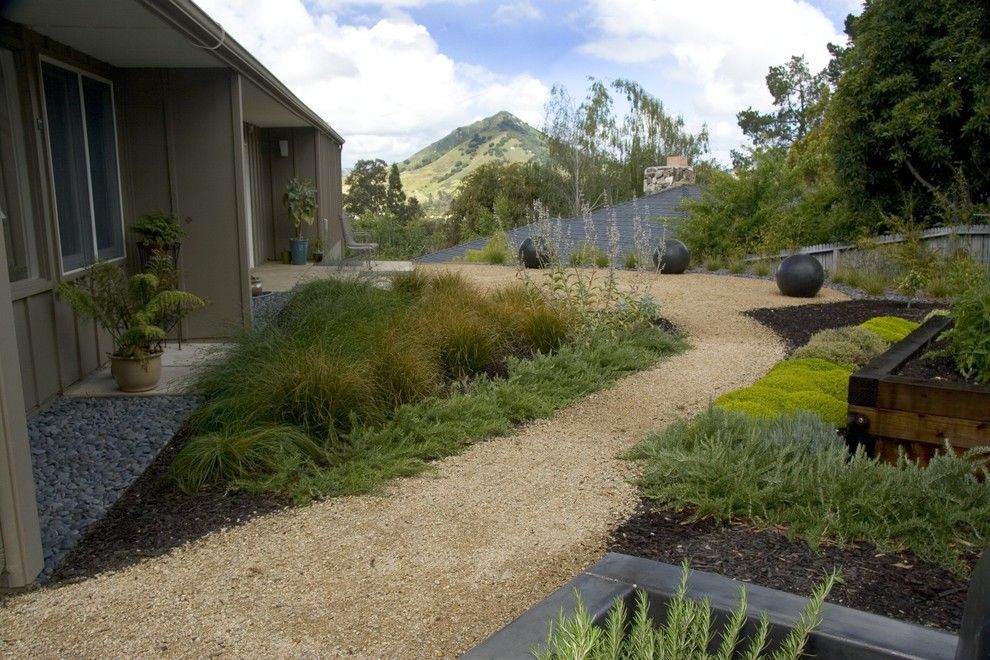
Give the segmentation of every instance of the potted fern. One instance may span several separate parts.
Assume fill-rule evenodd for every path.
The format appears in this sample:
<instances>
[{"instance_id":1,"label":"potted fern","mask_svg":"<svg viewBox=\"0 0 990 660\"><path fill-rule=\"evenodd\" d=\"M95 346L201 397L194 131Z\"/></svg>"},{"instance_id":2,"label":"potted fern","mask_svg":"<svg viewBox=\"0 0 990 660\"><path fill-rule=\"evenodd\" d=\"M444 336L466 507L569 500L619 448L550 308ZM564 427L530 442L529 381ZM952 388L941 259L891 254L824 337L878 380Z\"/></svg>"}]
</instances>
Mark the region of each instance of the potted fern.
<instances>
[{"instance_id":1,"label":"potted fern","mask_svg":"<svg viewBox=\"0 0 990 660\"><path fill-rule=\"evenodd\" d=\"M137 235L137 243L142 267L146 267L154 255L161 252L170 255L173 263L178 264L178 253L184 234L184 230L179 224L174 214L167 214L160 211L154 211L144 215L129 229Z\"/></svg>"},{"instance_id":2,"label":"potted fern","mask_svg":"<svg viewBox=\"0 0 990 660\"><path fill-rule=\"evenodd\" d=\"M118 264L99 262L89 268L84 277L70 283L64 282L58 286L58 294L81 316L93 319L109 333L112 341L111 372L120 390L127 392L141 392L153 389L160 379L163 345L169 333L188 313L206 306L207 302L191 293L176 289L175 269L168 254L160 253L151 257L146 271L128 277Z\"/></svg>"},{"instance_id":3,"label":"potted fern","mask_svg":"<svg viewBox=\"0 0 990 660\"><path fill-rule=\"evenodd\" d=\"M312 180L293 178L287 184L284 201L288 211L289 217L295 228L295 237L290 239L291 265L303 265L307 262L308 254L308 239L302 237L302 228L304 224L311 225L314 221L317 204L316 196L317 192Z\"/></svg>"}]
</instances>

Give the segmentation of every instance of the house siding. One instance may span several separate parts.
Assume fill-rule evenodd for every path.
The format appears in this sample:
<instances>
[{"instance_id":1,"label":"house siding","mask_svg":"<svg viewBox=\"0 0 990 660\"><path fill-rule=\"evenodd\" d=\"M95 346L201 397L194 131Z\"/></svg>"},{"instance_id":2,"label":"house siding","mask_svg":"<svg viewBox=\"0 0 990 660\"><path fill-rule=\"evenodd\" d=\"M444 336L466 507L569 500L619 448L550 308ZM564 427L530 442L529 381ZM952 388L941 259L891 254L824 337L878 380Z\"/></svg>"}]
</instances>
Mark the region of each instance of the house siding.
<instances>
[{"instance_id":1,"label":"house siding","mask_svg":"<svg viewBox=\"0 0 990 660\"><path fill-rule=\"evenodd\" d=\"M250 194L253 248L255 265L259 265L268 260L276 260L279 256L275 244L273 216L273 205L271 183L271 151L267 130L248 124L245 128L245 140L248 151L248 170Z\"/></svg>"},{"instance_id":2,"label":"house siding","mask_svg":"<svg viewBox=\"0 0 990 660\"><path fill-rule=\"evenodd\" d=\"M174 146L176 212L186 233L182 248L182 283L185 288L209 300L211 305L188 318L185 336L192 338L228 337L247 321L250 315L250 305L246 258L246 216L239 196L244 192L240 173L243 153L239 103L234 104L237 75L225 69L184 69L169 71L170 118L173 126L182 130L170 130L170 144Z\"/></svg>"},{"instance_id":3,"label":"house siding","mask_svg":"<svg viewBox=\"0 0 990 660\"><path fill-rule=\"evenodd\" d=\"M342 186L341 145L329 136L319 133L318 184L318 218L327 220L320 230L325 232L323 238L326 254L335 258L341 256L342 231L339 220L342 210Z\"/></svg>"},{"instance_id":4,"label":"house siding","mask_svg":"<svg viewBox=\"0 0 990 660\"><path fill-rule=\"evenodd\" d=\"M38 279L11 283L13 317L20 362L24 404L29 411L41 406L83 375L99 367L108 349L107 336L91 322L80 318L63 302L57 299L54 290L60 280L73 278L61 276L55 232L56 223L53 201L51 197L49 159L43 131L33 130L42 120L42 88L39 74L41 57L48 57L95 75L114 80L112 67L8 21L0 21L0 45L14 52L20 99L7 99L20 105L27 158L27 169L24 173L35 218L35 241L38 260Z\"/></svg>"}]
</instances>

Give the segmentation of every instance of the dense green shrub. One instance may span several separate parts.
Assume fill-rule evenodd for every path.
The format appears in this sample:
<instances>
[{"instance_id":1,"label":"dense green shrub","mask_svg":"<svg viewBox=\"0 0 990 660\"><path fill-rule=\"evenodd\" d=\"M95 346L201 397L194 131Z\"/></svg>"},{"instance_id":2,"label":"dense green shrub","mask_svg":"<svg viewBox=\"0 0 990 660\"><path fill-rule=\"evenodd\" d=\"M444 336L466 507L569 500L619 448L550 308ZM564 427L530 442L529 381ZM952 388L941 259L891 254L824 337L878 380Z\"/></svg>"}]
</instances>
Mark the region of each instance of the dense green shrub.
<instances>
[{"instance_id":1,"label":"dense green shrub","mask_svg":"<svg viewBox=\"0 0 990 660\"><path fill-rule=\"evenodd\" d=\"M870 542L882 552L908 549L922 559L937 562L962 573L968 569L963 558L985 545L990 535L990 481L985 480L988 449L974 450L961 457L951 451L935 456L926 468L902 459L896 466L870 459L861 450L852 457L832 426L804 413L770 420L713 408L691 421L679 421L648 438L627 456L646 462L639 486L643 496L663 506L690 507L696 519L743 520L764 528L784 527L789 536L806 539L813 547L827 541L846 543Z\"/></svg>"},{"instance_id":2,"label":"dense green shrub","mask_svg":"<svg viewBox=\"0 0 990 660\"><path fill-rule=\"evenodd\" d=\"M669 659L718 660L740 657L750 659L796 660L802 657L809 633L820 623L820 609L838 576L832 573L817 587L803 610L797 617L796 624L771 654L766 653L770 650L770 620L764 611L751 639L743 633L748 617L746 590L744 586L739 588L739 603L730 615L723 630L716 632L713 610L709 599L693 600L687 596L688 566L685 562L679 587L667 606L661 624L653 624L649 614L650 606L648 593L637 589L634 612L628 617L623 598L616 598L613 602L603 628L596 627L578 592L574 615L564 617L563 612L550 624L546 645L533 652L539 660L571 660L582 658L593 660L657 660ZM711 656L710 651L715 640L718 644L718 652Z\"/></svg>"},{"instance_id":3,"label":"dense green shrub","mask_svg":"<svg viewBox=\"0 0 990 660\"><path fill-rule=\"evenodd\" d=\"M942 335L948 343L948 352L953 358L957 368L963 376L981 383L990 382L990 285L985 280L973 286L953 303L950 314L954 321L954 327Z\"/></svg>"},{"instance_id":4,"label":"dense green shrub","mask_svg":"<svg viewBox=\"0 0 990 660\"><path fill-rule=\"evenodd\" d=\"M815 334L804 347L797 350L791 356L795 358L819 358L836 364L845 365L851 368L859 368L886 350L889 344L876 334L864 328L850 327L849 328L829 329Z\"/></svg>"},{"instance_id":5,"label":"dense green shrub","mask_svg":"<svg viewBox=\"0 0 990 660\"><path fill-rule=\"evenodd\" d=\"M871 318L858 326L875 334L885 341L892 343L898 342L903 339L920 325L918 323L897 317L889 316Z\"/></svg>"}]
</instances>

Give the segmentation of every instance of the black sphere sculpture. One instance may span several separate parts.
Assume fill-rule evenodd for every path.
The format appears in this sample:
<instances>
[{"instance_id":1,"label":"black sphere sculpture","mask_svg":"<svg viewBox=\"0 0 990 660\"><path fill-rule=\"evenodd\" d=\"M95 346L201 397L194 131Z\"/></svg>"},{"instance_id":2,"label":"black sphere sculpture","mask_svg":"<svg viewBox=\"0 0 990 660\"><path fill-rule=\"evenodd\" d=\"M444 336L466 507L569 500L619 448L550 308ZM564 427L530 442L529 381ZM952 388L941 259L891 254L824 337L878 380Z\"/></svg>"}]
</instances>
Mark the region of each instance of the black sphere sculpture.
<instances>
[{"instance_id":1,"label":"black sphere sculpture","mask_svg":"<svg viewBox=\"0 0 990 660\"><path fill-rule=\"evenodd\" d=\"M797 254L786 258L780 265L776 273L776 282L782 294L791 297L814 297L822 287L825 275L823 267L815 257L805 254Z\"/></svg>"},{"instance_id":2,"label":"black sphere sculpture","mask_svg":"<svg viewBox=\"0 0 990 660\"><path fill-rule=\"evenodd\" d=\"M551 260L551 252L549 243L544 236L533 236L525 239L519 249L518 257L526 268L543 268L549 264Z\"/></svg>"},{"instance_id":3,"label":"black sphere sculpture","mask_svg":"<svg viewBox=\"0 0 990 660\"><path fill-rule=\"evenodd\" d=\"M655 266L662 274L683 274L687 269L690 262L690 251L684 243L676 239L668 239L664 241L664 248L662 256L659 247L654 251L653 260Z\"/></svg>"}]
</instances>

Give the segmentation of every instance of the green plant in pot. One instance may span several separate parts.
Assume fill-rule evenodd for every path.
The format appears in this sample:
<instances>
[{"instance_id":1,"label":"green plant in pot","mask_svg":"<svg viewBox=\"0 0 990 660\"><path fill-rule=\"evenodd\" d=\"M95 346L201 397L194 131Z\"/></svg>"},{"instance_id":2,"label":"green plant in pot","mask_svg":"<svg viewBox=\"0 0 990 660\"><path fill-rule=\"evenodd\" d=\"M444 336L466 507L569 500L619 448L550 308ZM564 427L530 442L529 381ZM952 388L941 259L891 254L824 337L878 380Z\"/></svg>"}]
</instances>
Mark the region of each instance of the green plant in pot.
<instances>
[{"instance_id":1,"label":"green plant in pot","mask_svg":"<svg viewBox=\"0 0 990 660\"><path fill-rule=\"evenodd\" d=\"M176 289L175 268L167 254L157 254L151 258L147 271L128 277L119 264L99 262L90 267L81 279L59 284L58 293L81 316L93 319L108 332L112 340L111 371L120 390L127 392L141 392L153 389L160 380L163 345L170 331L191 312L206 306L207 302L194 294Z\"/></svg>"},{"instance_id":2,"label":"green plant in pot","mask_svg":"<svg viewBox=\"0 0 990 660\"><path fill-rule=\"evenodd\" d=\"M138 221L131 227L131 231L139 236L137 240L142 267L147 267L153 255L159 253L168 254L171 258L173 263L177 265L178 251L184 236L184 230L179 224L174 214L167 214L160 211L154 211L140 217Z\"/></svg>"},{"instance_id":3,"label":"green plant in pot","mask_svg":"<svg viewBox=\"0 0 990 660\"><path fill-rule=\"evenodd\" d=\"M319 263L324 259L323 242L321 238L317 238L314 242L313 255L314 262Z\"/></svg>"},{"instance_id":4,"label":"green plant in pot","mask_svg":"<svg viewBox=\"0 0 990 660\"><path fill-rule=\"evenodd\" d=\"M317 191L312 181L308 179L293 178L288 182L284 196L284 202L288 210L289 218L295 229L295 237L290 239L291 265L304 265L308 257L308 239L302 237L302 225L311 225L314 221L317 202L316 197Z\"/></svg>"}]
</instances>

